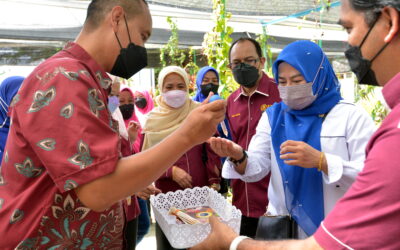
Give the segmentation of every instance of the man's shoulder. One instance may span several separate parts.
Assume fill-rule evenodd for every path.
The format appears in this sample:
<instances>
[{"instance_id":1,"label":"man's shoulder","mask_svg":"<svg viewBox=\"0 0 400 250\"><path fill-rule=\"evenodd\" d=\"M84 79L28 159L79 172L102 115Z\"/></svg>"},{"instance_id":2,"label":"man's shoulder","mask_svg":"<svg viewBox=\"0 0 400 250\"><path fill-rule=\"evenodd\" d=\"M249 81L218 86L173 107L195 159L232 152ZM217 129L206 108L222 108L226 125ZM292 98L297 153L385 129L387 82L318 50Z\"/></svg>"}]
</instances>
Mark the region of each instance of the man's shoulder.
<instances>
[{"instance_id":1,"label":"man's shoulder","mask_svg":"<svg viewBox=\"0 0 400 250\"><path fill-rule=\"evenodd\" d=\"M43 62L34 69L26 79L19 92L21 98L32 96L32 92L41 91L47 91L48 89L62 85L63 87L69 81L75 82L80 81L84 78L86 83L90 77L91 78L90 70L85 64L85 63L73 57L69 56L61 51Z\"/></svg>"},{"instance_id":2,"label":"man's shoulder","mask_svg":"<svg viewBox=\"0 0 400 250\"><path fill-rule=\"evenodd\" d=\"M42 72L56 70L60 70L62 71L64 69L70 71L76 70L80 70L86 68L85 63L81 60L72 56L69 55L63 51L61 51L46 60L38 66L36 68L34 72Z\"/></svg>"},{"instance_id":3,"label":"man's shoulder","mask_svg":"<svg viewBox=\"0 0 400 250\"><path fill-rule=\"evenodd\" d=\"M400 133L400 104L398 105L396 105L386 117L382 123L380 129L388 131L389 130L397 132L395 133L399 135L400 135L399 131Z\"/></svg>"}]
</instances>

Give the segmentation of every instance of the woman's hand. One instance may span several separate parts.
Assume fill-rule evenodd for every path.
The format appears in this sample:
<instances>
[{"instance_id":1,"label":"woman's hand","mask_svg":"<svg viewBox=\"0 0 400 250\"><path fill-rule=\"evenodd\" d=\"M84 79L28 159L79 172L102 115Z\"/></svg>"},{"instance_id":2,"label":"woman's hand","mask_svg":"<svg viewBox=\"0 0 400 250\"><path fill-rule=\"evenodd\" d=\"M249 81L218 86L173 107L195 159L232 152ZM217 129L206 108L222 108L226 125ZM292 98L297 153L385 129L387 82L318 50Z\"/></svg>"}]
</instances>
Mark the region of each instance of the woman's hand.
<instances>
[{"instance_id":1,"label":"woman's hand","mask_svg":"<svg viewBox=\"0 0 400 250\"><path fill-rule=\"evenodd\" d=\"M280 158L288 165L296 165L305 168L318 168L321 163L321 169L326 173L327 165L326 160L323 154L321 159L321 152L315 149L306 143L301 141L293 141L289 140L281 144Z\"/></svg>"},{"instance_id":2,"label":"woman's hand","mask_svg":"<svg viewBox=\"0 0 400 250\"><path fill-rule=\"evenodd\" d=\"M141 127L139 123L134 121L131 121L129 124L127 129L130 141L132 143L136 141L138 135L138 131L139 131Z\"/></svg>"},{"instance_id":3,"label":"woman's hand","mask_svg":"<svg viewBox=\"0 0 400 250\"><path fill-rule=\"evenodd\" d=\"M192 188L192 178L187 172L180 168L175 166L173 166L172 171L172 179L177 183L183 188Z\"/></svg>"},{"instance_id":4,"label":"woman's hand","mask_svg":"<svg viewBox=\"0 0 400 250\"><path fill-rule=\"evenodd\" d=\"M241 159L243 156L243 151L242 147L235 143L229 140L222 138L217 138L213 137L208 140L212 150L218 155L221 157L230 157L237 160Z\"/></svg>"},{"instance_id":5,"label":"woman's hand","mask_svg":"<svg viewBox=\"0 0 400 250\"><path fill-rule=\"evenodd\" d=\"M145 189L141 191L136 193L137 194L135 195L144 200L148 200L149 199L151 195L156 195L162 192L161 191L161 190L157 188L153 185L151 184Z\"/></svg>"}]
</instances>

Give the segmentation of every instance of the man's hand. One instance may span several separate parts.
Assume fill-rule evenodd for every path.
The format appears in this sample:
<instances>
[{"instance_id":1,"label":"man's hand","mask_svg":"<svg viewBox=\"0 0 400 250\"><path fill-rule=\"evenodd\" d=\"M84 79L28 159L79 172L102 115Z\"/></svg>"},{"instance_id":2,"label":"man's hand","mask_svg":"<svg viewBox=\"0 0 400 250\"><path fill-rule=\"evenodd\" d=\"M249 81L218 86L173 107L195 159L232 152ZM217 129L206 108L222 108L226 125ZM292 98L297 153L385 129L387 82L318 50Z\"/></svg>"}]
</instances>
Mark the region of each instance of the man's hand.
<instances>
[{"instance_id":1,"label":"man's hand","mask_svg":"<svg viewBox=\"0 0 400 250\"><path fill-rule=\"evenodd\" d=\"M242 147L235 143L229 140L222 138L211 137L208 141L210 144L211 148L218 156L223 157L230 157L237 160L241 159L243 156L243 151Z\"/></svg>"},{"instance_id":2,"label":"man's hand","mask_svg":"<svg viewBox=\"0 0 400 250\"><path fill-rule=\"evenodd\" d=\"M281 144L280 158L283 159L286 164L291 165L296 165L305 168L318 168L321 157L321 152L315 149L306 143L301 141L293 141L289 140ZM322 161L323 169L325 164L326 166L326 161Z\"/></svg>"},{"instance_id":3,"label":"man's hand","mask_svg":"<svg viewBox=\"0 0 400 250\"><path fill-rule=\"evenodd\" d=\"M214 216L213 216L211 217L210 217L209 221L211 225L211 232L207 238L201 243L197 245L190 249L191 250L206 250L210 249L217 250L224 250L229 249L231 242L239 235L233 231L229 226L220 221L220 219Z\"/></svg>"},{"instance_id":4,"label":"man's hand","mask_svg":"<svg viewBox=\"0 0 400 250\"><path fill-rule=\"evenodd\" d=\"M217 125L224 120L225 116L226 106L226 101L222 100L218 100L208 104L208 101L211 95L203 103L203 104L196 109L192 110L181 126L177 131L182 137L187 139L189 144L193 146L203 143L212 136L214 135L217 129Z\"/></svg>"},{"instance_id":5,"label":"man's hand","mask_svg":"<svg viewBox=\"0 0 400 250\"><path fill-rule=\"evenodd\" d=\"M162 192L161 190L157 188L153 185L149 185L147 188L141 191L136 193L137 194L135 195L144 200L148 200L149 199L151 195L156 195Z\"/></svg>"},{"instance_id":6,"label":"man's hand","mask_svg":"<svg viewBox=\"0 0 400 250\"><path fill-rule=\"evenodd\" d=\"M138 131L139 131L141 127L139 123L134 121L130 121L130 122L127 129L130 141L132 143L136 141L138 135Z\"/></svg>"},{"instance_id":7,"label":"man's hand","mask_svg":"<svg viewBox=\"0 0 400 250\"><path fill-rule=\"evenodd\" d=\"M175 166L173 166L172 171L172 179L177 183L183 188L192 188L192 178L187 172L180 168Z\"/></svg>"}]
</instances>

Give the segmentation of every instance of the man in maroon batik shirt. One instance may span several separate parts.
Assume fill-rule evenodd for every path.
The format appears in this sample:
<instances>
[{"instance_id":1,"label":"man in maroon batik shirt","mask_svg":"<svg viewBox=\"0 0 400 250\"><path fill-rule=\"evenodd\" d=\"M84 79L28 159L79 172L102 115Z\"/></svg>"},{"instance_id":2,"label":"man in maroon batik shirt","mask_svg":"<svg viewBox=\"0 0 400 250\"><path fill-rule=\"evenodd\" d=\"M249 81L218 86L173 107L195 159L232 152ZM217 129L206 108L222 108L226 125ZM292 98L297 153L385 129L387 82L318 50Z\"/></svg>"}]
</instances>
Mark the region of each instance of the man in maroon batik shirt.
<instances>
[{"instance_id":1,"label":"man in maroon batik shirt","mask_svg":"<svg viewBox=\"0 0 400 250\"><path fill-rule=\"evenodd\" d=\"M230 66L236 81L242 86L231 94L227 101L227 116L232 134L233 141L239 144L246 151L254 134L255 135L258 122L263 112L270 106L276 102L280 101L279 93L276 84L262 71L264 67L265 59L262 55L261 47L258 42L250 38L241 38L232 44L229 52ZM233 203L242 213L242 217L240 233L250 237L255 237L259 217L265 213L268 202L268 190L270 174L258 182L252 183L247 183L237 179L231 180L231 184L233 192ZM228 179L230 176L223 176Z\"/></svg>"},{"instance_id":2,"label":"man in maroon batik shirt","mask_svg":"<svg viewBox=\"0 0 400 250\"><path fill-rule=\"evenodd\" d=\"M121 159L118 127L107 108L107 94L111 81L106 72L128 79L147 64L147 54L143 46L152 32L152 21L147 4L142 0L94 0L89 4L87 18L83 28L75 43L70 43L61 51L38 66L26 80L11 104L12 124L3 159L0 178L0 249L123 249L124 212L121 201L146 187L156 179L186 151L196 145L202 143L215 133L217 124L225 118L225 103L221 101L205 104L193 111L179 129L153 148L138 155Z\"/></svg>"},{"instance_id":3,"label":"man in maroon batik shirt","mask_svg":"<svg viewBox=\"0 0 400 250\"><path fill-rule=\"evenodd\" d=\"M367 155L364 168L348 191L321 224L316 233L307 239L303 240L265 242L252 240L238 237L234 232L213 218L211 219L214 232L201 244L192 250L210 249L324 249L400 249L400 163L400 60L400 2L396 0L342 0L341 13L339 23L349 32L348 41L350 47L345 51L352 70L356 75L360 83L384 86L382 93L391 111L382 124L370 140L366 151Z\"/></svg>"}]
</instances>

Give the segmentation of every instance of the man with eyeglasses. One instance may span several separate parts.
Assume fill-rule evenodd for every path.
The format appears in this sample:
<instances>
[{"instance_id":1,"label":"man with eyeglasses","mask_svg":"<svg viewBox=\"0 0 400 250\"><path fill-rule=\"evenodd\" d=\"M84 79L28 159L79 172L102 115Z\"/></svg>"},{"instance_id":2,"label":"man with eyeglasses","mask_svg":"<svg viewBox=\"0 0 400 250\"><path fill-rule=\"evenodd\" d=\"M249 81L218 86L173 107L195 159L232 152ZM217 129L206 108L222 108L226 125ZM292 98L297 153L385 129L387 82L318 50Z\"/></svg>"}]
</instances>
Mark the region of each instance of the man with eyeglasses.
<instances>
[{"instance_id":1,"label":"man with eyeglasses","mask_svg":"<svg viewBox=\"0 0 400 250\"><path fill-rule=\"evenodd\" d=\"M247 150L252 137L256 132L256 127L263 112L275 102L280 102L279 92L275 83L263 71L264 65L266 60L262 55L261 47L259 43L253 39L249 38L241 38L232 43L229 53L229 58L230 62L229 66L233 73L235 80L240 84L240 88L231 94L227 101L227 117L231 129L233 141L238 144L245 150ZM255 238L259 217L265 213L268 202L267 194L270 176L269 175L258 182L252 183L248 183L236 178L227 172L225 178L230 179L233 192L233 203L242 213L242 217L240 234ZM240 159L228 159L235 163L240 162Z\"/></svg>"}]
</instances>

